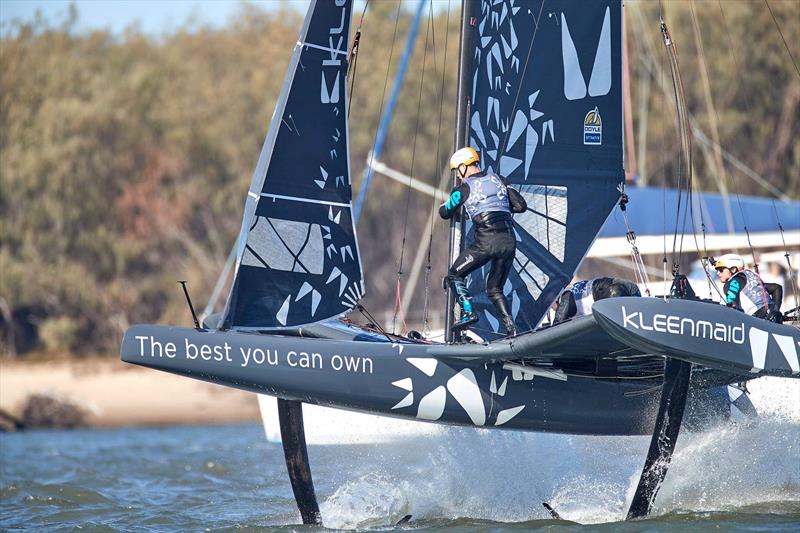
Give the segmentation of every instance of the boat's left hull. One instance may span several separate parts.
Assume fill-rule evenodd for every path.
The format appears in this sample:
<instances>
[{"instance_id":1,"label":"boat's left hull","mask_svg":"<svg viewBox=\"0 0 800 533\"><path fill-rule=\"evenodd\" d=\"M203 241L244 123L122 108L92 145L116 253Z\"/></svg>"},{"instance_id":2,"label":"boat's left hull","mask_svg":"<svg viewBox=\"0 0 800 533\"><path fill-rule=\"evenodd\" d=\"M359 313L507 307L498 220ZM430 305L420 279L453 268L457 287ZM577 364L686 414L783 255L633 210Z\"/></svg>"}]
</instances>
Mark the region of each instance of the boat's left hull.
<instances>
[{"instance_id":1,"label":"boat's left hull","mask_svg":"<svg viewBox=\"0 0 800 533\"><path fill-rule=\"evenodd\" d=\"M312 339L143 325L130 328L124 338L121 351L124 361L251 391L309 403L441 423L551 432L612 435L648 434L651 430L660 391L652 382L543 374L511 364L439 359L427 355L428 345Z\"/></svg>"}]
</instances>

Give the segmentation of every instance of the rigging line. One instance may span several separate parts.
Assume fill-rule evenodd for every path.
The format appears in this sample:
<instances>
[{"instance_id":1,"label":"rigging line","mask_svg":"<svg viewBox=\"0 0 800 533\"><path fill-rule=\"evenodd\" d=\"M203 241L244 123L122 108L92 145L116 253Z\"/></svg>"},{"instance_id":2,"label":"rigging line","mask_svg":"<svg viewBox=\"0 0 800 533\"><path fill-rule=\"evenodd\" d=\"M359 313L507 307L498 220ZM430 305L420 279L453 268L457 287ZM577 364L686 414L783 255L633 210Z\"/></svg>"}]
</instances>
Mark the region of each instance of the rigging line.
<instances>
[{"instance_id":1,"label":"rigging line","mask_svg":"<svg viewBox=\"0 0 800 533\"><path fill-rule=\"evenodd\" d=\"M765 309L767 309L768 303L768 297L760 275L758 261L751 240L750 234L747 225L747 220L745 216L743 208L741 204L741 199L737 190L736 195L737 201L744 225L743 228L747 238L748 247L750 251L753 263L755 273L756 273L760 288L762 293Z\"/></svg>"},{"instance_id":2,"label":"rigging line","mask_svg":"<svg viewBox=\"0 0 800 533\"><path fill-rule=\"evenodd\" d=\"M448 0L446 21L445 24L445 38L443 52L442 77L440 91L439 119L437 130L437 140L435 154L435 167L437 171L437 175L442 176L437 192L433 197L431 211L431 216L435 216L436 204L439 202L438 193L449 177L449 173L443 175L441 166L440 145L443 116L443 108L446 80L447 52L449 39L451 0ZM428 312L429 310L429 292L431 268L431 263L432 245L434 229L433 222L430 227L425 278L424 283L423 330L423 335L426 336L429 332Z\"/></svg>"},{"instance_id":3,"label":"rigging line","mask_svg":"<svg viewBox=\"0 0 800 533\"><path fill-rule=\"evenodd\" d=\"M693 238L700 263L708 282L710 296L712 287L715 289L720 298L723 298L722 293L717 285L713 281L711 275L708 270L706 261L704 260L708 257L706 249L706 256L705 258L701 255L700 248L697 238L697 233L695 223L694 211L693 190L690 184L688 192L688 207L691 214L690 217ZM702 196L698 202L700 209L700 219L703 231L704 248L705 246L705 226L703 218L703 203Z\"/></svg>"},{"instance_id":4,"label":"rigging line","mask_svg":"<svg viewBox=\"0 0 800 533\"><path fill-rule=\"evenodd\" d=\"M659 384L652 387L638 391L626 392L623 395L623 396L632 398L649 394L656 392L663 389L663 384ZM628 379L651 379L650 377L638 378L633 377Z\"/></svg>"},{"instance_id":5,"label":"rigging line","mask_svg":"<svg viewBox=\"0 0 800 533\"><path fill-rule=\"evenodd\" d=\"M693 184L693 170L691 131L689 127L688 109L686 105L685 91L680 74L676 47L672 47L671 51L674 55L674 64L680 91L679 108L681 132L683 151L686 155L687 188L687 203L683 223L680 248L682 260L683 240L685 235L687 214L691 222L692 234L699 259L710 288L713 283L702 256L697 238L697 230L695 225ZM701 198L700 203L700 223L705 226ZM689 5L694 16L693 4ZM700 44L700 50L702 55L702 48Z\"/></svg>"},{"instance_id":6,"label":"rigging line","mask_svg":"<svg viewBox=\"0 0 800 533\"><path fill-rule=\"evenodd\" d=\"M775 16L768 1L769 0L763 0L769 11L775 26L779 33L783 42L785 48L790 57L794 67L800 78L800 68L798 68L798 64L793 55L782 32Z\"/></svg>"},{"instance_id":7,"label":"rigging line","mask_svg":"<svg viewBox=\"0 0 800 533\"><path fill-rule=\"evenodd\" d=\"M682 203L682 181L683 177L682 168L682 149L683 151L682 139L679 138L678 162L677 171L678 182L677 185L677 201L675 225L673 233L672 254L673 265L677 261L676 257L677 241L677 234L680 222L680 214ZM669 54L669 48L667 48L667 56L670 69L673 88L673 95L675 102L677 121L676 126L680 129L680 106L675 85L675 77L673 69L672 59ZM665 35L666 28L662 19L662 36L665 40L665 44L669 46L667 37Z\"/></svg>"},{"instance_id":8,"label":"rigging line","mask_svg":"<svg viewBox=\"0 0 800 533\"><path fill-rule=\"evenodd\" d=\"M703 241L703 247L705 256L702 262L704 270L706 269L706 265L709 261L709 257L707 248L706 237L706 228L705 224L701 222L701 226ZM712 292L712 288L713 284L711 282L710 276L708 279L709 291L709 298L713 297Z\"/></svg>"},{"instance_id":9,"label":"rigging line","mask_svg":"<svg viewBox=\"0 0 800 533\"><path fill-rule=\"evenodd\" d=\"M660 27L664 44L666 48L669 61L671 75L673 86L673 91L678 119L678 127L681 138L681 150L678 157L678 182L676 216L672 248L673 274L679 262L680 257L676 258L676 252L678 244L678 230L680 223L680 218L683 196L683 158L685 146L683 142L682 127L682 107L680 99L680 90L676 78L676 66L672 52L673 43L665 22L662 17L660 21ZM660 10L662 6L659 1Z\"/></svg>"},{"instance_id":10,"label":"rigging line","mask_svg":"<svg viewBox=\"0 0 800 533\"><path fill-rule=\"evenodd\" d=\"M368 8L370 1L371 0L366 0L360 19L358 27L358 30L360 30L363 24L366 11Z\"/></svg>"},{"instance_id":11,"label":"rigging line","mask_svg":"<svg viewBox=\"0 0 800 533\"><path fill-rule=\"evenodd\" d=\"M352 107L351 105L356 83L356 73L358 58L358 54L361 35L361 28L363 24L365 13L369 4L369 0L367 0L362 11L359 23L356 29L355 35L348 55L347 64L347 76L350 80L350 85L348 99L347 116L349 118Z\"/></svg>"},{"instance_id":12,"label":"rigging line","mask_svg":"<svg viewBox=\"0 0 800 533\"><path fill-rule=\"evenodd\" d=\"M719 115L713 100L702 36L698 19L694 6L694 0L690 4L690 9L694 34L701 70L704 93L712 138L715 146L713 152L714 157L713 161L716 169L718 187L723 199L723 204L728 232L733 234L733 219L728 196L728 178L721 152L721 145L718 125L719 121Z\"/></svg>"},{"instance_id":13,"label":"rigging line","mask_svg":"<svg viewBox=\"0 0 800 533\"><path fill-rule=\"evenodd\" d=\"M402 276L402 269L404 254L404 249L407 235L407 231L410 208L411 186L411 181L414 169L421 111L421 103L423 91L427 57L429 37L432 23L432 11L429 9L428 23L426 28L425 45L423 52L422 70L419 88L418 97L417 111L415 123L415 131L412 146L411 167L409 173L409 182L407 188L405 213L403 231L403 235L399 265L398 270L398 276Z\"/></svg>"},{"instance_id":14,"label":"rigging line","mask_svg":"<svg viewBox=\"0 0 800 533\"><path fill-rule=\"evenodd\" d=\"M719 122L719 114L712 101L704 50L699 24L694 7L694 2L690 2L691 16L699 53L709 110L713 112L712 120L710 120L716 148L714 152L716 159L715 164L721 174L718 183L722 186L720 191L723 195L725 209L729 232L733 232L733 218L727 198L727 177L721 154L721 148L717 126ZM706 229L704 221L703 204L701 197L699 204L700 208L700 217L703 240L704 257L699 258L708 282L709 288L709 297L712 297L712 286L722 299L722 295L716 283L714 283L708 270L709 256L706 244ZM695 233L695 244L699 255L700 251ZM731 178L735 188L735 178ZM744 212L742 216L744 221Z\"/></svg>"},{"instance_id":15,"label":"rigging line","mask_svg":"<svg viewBox=\"0 0 800 533\"><path fill-rule=\"evenodd\" d=\"M679 171L686 173L686 204L683 215L678 262L673 264L673 275L677 275L683 254L683 243L685 235L687 218L690 218L693 239L698 256L701 256L694 219L693 184L693 172L691 130L689 129L688 110L686 106L685 90L681 78L676 46L671 37L664 21L662 19L661 24L665 44L668 50L679 119L679 129L681 136L682 152L680 162ZM700 258L707 279L711 282L710 276L702 262L702 256ZM679 185L679 205L683 187ZM674 238L678 235L676 226ZM673 255L674 253L675 239L673 245ZM682 179L679 179L679 184L682 184Z\"/></svg>"},{"instance_id":16,"label":"rigging line","mask_svg":"<svg viewBox=\"0 0 800 533\"><path fill-rule=\"evenodd\" d=\"M380 123L386 99L386 91L388 84L389 75L396 41L402 3L402 0L398 0L395 22L389 57L387 62L384 82L382 92L381 100L377 117L375 132L372 145L373 149L375 147L380 129ZM368 168L371 168L374 162L374 150L370 149L369 156ZM364 187L363 183L359 186Z\"/></svg>"},{"instance_id":17,"label":"rigging line","mask_svg":"<svg viewBox=\"0 0 800 533\"><path fill-rule=\"evenodd\" d=\"M423 278L425 305L423 305L423 321L429 300L430 261L427 254L430 241L420 237L416 243L416 250L409 274L406 278L406 286L401 290L400 310L408 309L418 285L420 272L427 258L429 263ZM432 69L434 74L438 68L437 59L438 48L435 35L437 22L431 22ZM418 180L414 180L409 176L403 175L405 179L410 181L411 186L418 190L425 188L429 190L429 195L435 199L438 192L434 186L426 184ZM435 219L434 205L427 214L424 228L419 232L421 237L431 232ZM420 16L425 7L429 7L429 13L434 13L431 0L421 0L420 5ZM413 184L417 181L419 186ZM438 158L434 152L434 158ZM436 167L436 159L433 166Z\"/></svg>"},{"instance_id":18,"label":"rigging line","mask_svg":"<svg viewBox=\"0 0 800 533\"><path fill-rule=\"evenodd\" d=\"M631 257L634 267L634 273L638 282L642 283L645 287L645 292L649 298L652 295L649 286L649 278L642 258L637 247L635 237L635 232L629 229L628 234L628 241L631 246Z\"/></svg>"},{"instance_id":19,"label":"rigging line","mask_svg":"<svg viewBox=\"0 0 800 533\"><path fill-rule=\"evenodd\" d=\"M784 201L788 200L787 196L776 189L769 183L730 155L729 153L722 149L723 154L728 159L741 171ZM741 71L737 59L734 46L726 16L722 7L721 0L718 0L718 4L723 20L729 44L729 48L737 73ZM743 93L745 98L745 104L748 115L750 115L752 106L750 101L749 92L745 90ZM736 190L735 177L731 176L734 181L734 187ZM703 140L702 136L699 137Z\"/></svg>"},{"instance_id":20,"label":"rigging line","mask_svg":"<svg viewBox=\"0 0 800 533\"><path fill-rule=\"evenodd\" d=\"M432 206L428 218L428 224L430 236L426 257L426 268L423 282L424 290L423 315L423 334L427 329L427 317L429 298L429 289L431 265L431 250L434 221L436 194L434 194ZM439 123L437 134L436 150L434 152L434 167L438 173L440 169L439 162L439 148L441 133L442 100L440 96ZM433 65L435 71L436 65L436 52L435 29L432 33L432 47ZM429 12L433 12L433 5L432 0L429 1ZM443 94L443 86L440 90L440 95ZM444 74L444 69L445 65L443 64L442 71ZM448 18L449 16L449 3L448 5Z\"/></svg>"},{"instance_id":21,"label":"rigging line","mask_svg":"<svg viewBox=\"0 0 800 533\"><path fill-rule=\"evenodd\" d=\"M698 254L698 258L703 269L709 285L709 296L712 297L712 288L715 290L720 298L724 299L721 291L716 283L712 279L712 277L708 269L708 252L706 248L706 243L705 239L706 235L705 230L705 225L703 219L703 200L702 196L698 202L700 207L701 217L701 223L703 235L703 245L705 252L705 257L701 255L699 244L697 238L696 228L694 224L694 216L691 217L692 223L693 236L696 250Z\"/></svg>"},{"instance_id":22,"label":"rigging line","mask_svg":"<svg viewBox=\"0 0 800 533\"><path fill-rule=\"evenodd\" d=\"M740 172L766 190L771 194L788 203L790 200L789 196L777 189L763 178L728 151L720 147L722 157ZM663 93L667 91L663 76L663 64L656 64L654 59L655 55L650 48L646 47L647 54L641 58L643 65L652 78L659 83L659 87ZM714 148L714 143L702 131L690 112L689 118L694 138L709 147ZM749 91L743 91L747 113L751 114ZM641 26L645 24L639 11L635 10L638 15L637 20ZM734 46L726 22L726 29L730 46ZM735 55L731 52L738 72L740 68ZM723 20L727 21L723 10L722 11ZM645 45L650 43L645 37ZM644 35L648 34L642 29ZM735 175L731 174L733 180Z\"/></svg>"},{"instance_id":23,"label":"rigging line","mask_svg":"<svg viewBox=\"0 0 800 533\"><path fill-rule=\"evenodd\" d=\"M396 293L396 300L393 316L393 322L392 329L394 334L397 316L401 310L400 293L400 286L402 275L402 271L407 233L410 208L411 188L411 181L414 169L417 143L421 110L421 103L423 91L427 58L429 35L433 25L432 4L429 7L428 23L426 28L425 45L423 52L422 69L418 96L417 111L414 137L412 145L412 149L411 162L409 176L409 182L407 189L403 233L397 274Z\"/></svg>"},{"instance_id":24,"label":"rigging line","mask_svg":"<svg viewBox=\"0 0 800 533\"><path fill-rule=\"evenodd\" d=\"M680 240L679 251L680 262L682 263L683 257L684 242L686 231L687 219L690 219L694 232L693 199L693 165L691 147L691 142L688 137L688 130L685 126L687 122L686 115L686 104L683 85L680 76L677 58L677 52L673 49L675 56L676 71L678 74L678 83L680 84L681 104L681 109L680 113L681 119L682 155L682 161L685 166L680 167L685 171L686 191L686 204L684 209Z\"/></svg>"},{"instance_id":25,"label":"rigging line","mask_svg":"<svg viewBox=\"0 0 800 533\"><path fill-rule=\"evenodd\" d=\"M693 2L690 6L692 17L692 21L698 45L698 49L705 79L708 80L708 73L706 68L705 55L700 29L700 25L694 10ZM724 184L727 179L725 172L725 168L721 160L721 148L719 139L714 139L714 143L716 147L715 152L717 159L717 164L721 167L718 169L722 172L721 181ZM742 220L746 225L747 222L736 182L736 177L731 174L731 180ZM707 266L707 262L700 259L709 284L709 289L713 286L721 298L722 296L718 286L712 282ZM722 11L723 20L730 44L730 51L737 69L736 57L733 53L733 46L724 13ZM710 104L710 108L714 112L713 119L719 124L719 113L716 107ZM705 223L703 223L703 246L707 260L708 256L708 251L705 247L705 240L706 236L705 229ZM729 231L732 229L733 217L729 212L725 212L729 218ZM709 94L707 96L710 102L710 86L706 85L706 90ZM716 133L716 126L712 125L712 134ZM702 203L700 203L700 209L701 223L702 221ZM753 260L755 260L755 255L751 244L750 249L753 254ZM750 235L748 231L747 236L747 241L750 245ZM723 5L718 3L721 11ZM726 202L726 209L730 209ZM749 106L749 97L746 104ZM747 227L745 224L745 232L747 232ZM759 269L756 265L756 273Z\"/></svg>"},{"instance_id":26,"label":"rigging line","mask_svg":"<svg viewBox=\"0 0 800 533\"><path fill-rule=\"evenodd\" d=\"M723 157L726 160L738 170L772 195L785 203L789 203L791 199L786 193L782 192L753 170L722 147L719 147ZM691 117L692 130L695 137L704 145L713 147L713 143L698 127L695 120ZM732 181L735 181L735 175L732 174Z\"/></svg>"},{"instance_id":27,"label":"rigging line","mask_svg":"<svg viewBox=\"0 0 800 533\"><path fill-rule=\"evenodd\" d=\"M663 372L659 373L639 376L629 376L620 374L612 376L600 376L593 374L588 374L572 371L565 371L564 369L560 369L566 376L597 380L611 379L616 380L651 380L663 377ZM663 384L657 384L659 385L640 391L623 393L628 397L640 394L653 392L663 388Z\"/></svg>"},{"instance_id":28,"label":"rigging line","mask_svg":"<svg viewBox=\"0 0 800 533\"><path fill-rule=\"evenodd\" d=\"M667 156L667 151L662 151L662 165L661 169L662 173L662 228L663 254L662 261L664 285L662 290L663 296L666 302L668 292L667 283L667 267L668 263L667 254L667 224L666 201L667 179L667 170L669 162ZM665 70L663 64L663 56L661 56L659 67L660 84L661 88L667 86L664 80ZM660 120L662 143L666 138L666 120ZM666 99L666 93L662 91L662 96ZM640 20L640 22L644 28L644 22Z\"/></svg>"},{"instance_id":29,"label":"rigging line","mask_svg":"<svg viewBox=\"0 0 800 533\"><path fill-rule=\"evenodd\" d=\"M791 264L790 255L786 243L784 233L784 229L781 223L774 200L772 200L772 204L779 230L781 234L786 261L788 268L788 274L791 284L796 307L800 304L800 300L798 298L798 290L797 281Z\"/></svg>"},{"instance_id":30,"label":"rigging line","mask_svg":"<svg viewBox=\"0 0 800 533\"><path fill-rule=\"evenodd\" d=\"M638 283L642 283L645 287L645 291L648 297L652 295L649 286L649 277L645 266L637 245L635 232L631 229L627 215L627 204L630 200L625 192L625 186L624 181L618 189L620 193L621 197L618 205L621 211L626 228L626 236L627 240L630 245L630 251L634 274Z\"/></svg>"},{"instance_id":31,"label":"rigging line","mask_svg":"<svg viewBox=\"0 0 800 533\"><path fill-rule=\"evenodd\" d=\"M399 276L396 281L395 290L395 298L393 310L393 317L392 334L395 334L395 329L397 317L402 307L401 292L401 281ZM407 331L408 329L405 319L405 316L400 316L403 328L403 331Z\"/></svg>"},{"instance_id":32,"label":"rigging line","mask_svg":"<svg viewBox=\"0 0 800 533\"><path fill-rule=\"evenodd\" d=\"M527 55L519 81L513 105L510 109L510 113L513 117L514 112L517 108L518 101L527 69L531 56L543 10L546 0L542 0L542 1L538 15L534 20L535 27ZM503 143L500 150L498 150L498 156L496 160L498 163L498 172L500 171L500 167L499 163L506 151L507 143L511 130L509 127L504 137Z\"/></svg>"},{"instance_id":33,"label":"rigging line","mask_svg":"<svg viewBox=\"0 0 800 533\"><path fill-rule=\"evenodd\" d=\"M395 342L380 324L365 307L363 304L357 302L356 307L359 311L379 332L385 336L390 343Z\"/></svg>"},{"instance_id":34,"label":"rigging line","mask_svg":"<svg viewBox=\"0 0 800 533\"><path fill-rule=\"evenodd\" d=\"M423 310L423 325L422 332L424 337L430 333L428 316L430 299L430 292L431 260L431 253L434 223L433 218L436 214L431 210L429 223L430 231L427 254L427 259L423 283L424 287Z\"/></svg>"},{"instance_id":35,"label":"rigging line","mask_svg":"<svg viewBox=\"0 0 800 533\"><path fill-rule=\"evenodd\" d=\"M352 98L355 90L356 80L356 70L358 59L358 52L361 34L360 30L357 30L352 46L349 60L348 61L348 70L347 74L350 79L350 85L348 99L348 110L347 115L349 119L352 108Z\"/></svg>"},{"instance_id":36,"label":"rigging line","mask_svg":"<svg viewBox=\"0 0 800 533\"><path fill-rule=\"evenodd\" d=\"M747 226L747 220L741 203L741 199L734 179L733 183L739 210L744 224L744 228L747 236L748 243L754 263L755 270L758 275L758 264L756 261L755 253L750 239L750 235ZM717 1L722 15L724 24L729 42L729 49L738 73L739 68L728 24L720 0ZM745 92L745 98L748 114L750 113L750 99L746 90ZM777 28L777 22L767 0L765 1ZM775 209L776 217L777 220L777 209ZM782 32L780 37L784 38ZM763 284L762 285L762 291L764 291ZM785 39L783 44L786 44ZM796 63L794 68L797 68ZM778 28L780 33L780 28ZM774 208L774 200L773 205Z\"/></svg>"},{"instance_id":37,"label":"rigging line","mask_svg":"<svg viewBox=\"0 0 800 533\"><path fill-rule=\"evenodd\" d=\"M747 227L747 219L744 213L744 209L742 206L742 199L737 190L736 193L736 202L739 206L739 211L742 216L742 221L744 224L744 232L747 237L747 246L750 250L750 255L753 259L753 268L756 272L756 276L758 277L758 284L761 289L761 295L764 300L765 309L769 300L767 297L767 292L761 279L761 275L758 269L758 261L756 258L756 252L750 239L750 231Z\"/></svg>"},{"instance_id":38,"label":"rigging line","mask_svg":"<svg viewBox=\"0 0 800 533\"><path fill-rule=\"evenodd\" d=\"M768 297L760 275L759 266L755 252L752 244L750 235L743 209L741 205L741 200L737 190L736 195L740 210L742 214L744 224L744 228L747 239L748 246L751 254L755 273L756 273L759 284L761 290L764 303L764 308L767 309L768 303Z\"/></svg>"}]
</instances>

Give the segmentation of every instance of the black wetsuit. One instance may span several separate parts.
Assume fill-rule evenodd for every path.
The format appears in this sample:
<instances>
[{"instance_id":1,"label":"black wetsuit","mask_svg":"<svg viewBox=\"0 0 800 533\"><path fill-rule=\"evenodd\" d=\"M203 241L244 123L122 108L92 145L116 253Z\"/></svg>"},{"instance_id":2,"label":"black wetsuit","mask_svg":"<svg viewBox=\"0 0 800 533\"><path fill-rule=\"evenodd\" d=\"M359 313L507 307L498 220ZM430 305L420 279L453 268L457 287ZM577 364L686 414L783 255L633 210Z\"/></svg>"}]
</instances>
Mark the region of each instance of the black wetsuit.
<instances>
[{"instance_id":1,"label":"black wetsuit","mask_svg":"<svg viewBox=\"0 0 800 533\"><path fill-rule=\"evenodd\" d=\"M641 296L638 286L630 280L620 278L600 277L584 282L575 283L572 289L566 290L559 296L553 324L557 324L578 315L578 301L583 297L590 296L592 302L606 298L628 296ZM583 289L590 291L587 295L581 294ZM592 284L586 288L588 283Z\"/></svg>"},{"instance_id":2,"label":"black wetsuit","mask_svg":"<svg viewBox=\"0 0 800 533\"><path fill-rule=\"evenodd\" d=\"M510 316L503 292L503 287L512 266L516 248L516 241L511 213L521 213L527 209L527 204L521 194L510 186L505 178L481 172L470 177L453 190L448 201L439 208L441 218L450 219L458 209L465 206L476 214L471 219L475 227L474 240L455 260L448 272L448 281L464 280L470 273L492 260L492 265L487 279L486 288L487 295L502 316ZM491 192L498 193L482 199L479 192L471 198L473 187L467 181L474 183L492 176L496 177L502 185L491 183Z\"/></svg>"}]
</instances>

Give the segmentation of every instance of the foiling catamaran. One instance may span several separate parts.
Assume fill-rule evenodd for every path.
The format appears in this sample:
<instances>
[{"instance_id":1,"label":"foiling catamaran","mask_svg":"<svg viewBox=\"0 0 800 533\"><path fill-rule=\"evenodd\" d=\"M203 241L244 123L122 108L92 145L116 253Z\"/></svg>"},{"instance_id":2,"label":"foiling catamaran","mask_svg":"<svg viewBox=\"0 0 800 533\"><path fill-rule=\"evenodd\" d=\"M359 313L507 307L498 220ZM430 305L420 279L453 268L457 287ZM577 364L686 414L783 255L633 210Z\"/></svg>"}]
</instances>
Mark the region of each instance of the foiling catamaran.
<instances>
[{"instance_id":1,"label":"foiling catamaran","mask_svg":"<svg viewBox=\"0 0 800 533\"><path fill-rule=\"evenodd\" d=\"M592 313L554 326L538 327L552 302L569 282L608 215L619 202L624 181L621 47L622 6L620 0L580 1L466 0L462 3L456 145L469 144L480 151L483 164L505 176L525 197L530 210L515 217L518 241L515 264L505 288L520 335L502 339L492 305L482 296L475 298L485 343L466 343L449 332L446 344L386 335L336 320L356 307L365 290L352 211L348 131L347 71L352 0L311 0L247 195L236 258L236 273L224 311L215 323L191 328L135 324L125 334L121 348L122 361L277 397L283 446L292 487L304 523L321 523L305 443L301 403L307 403L439 423L503 429L597 435L653 435L644 468L627 517L647 516L668 466L686 410L714 408L728 416L732 409L748 410L747 396L732 385L765 375L800 377L798 328L760 320L722 306L684 298L677 283L670 297L608 299L594 303ZM469 221L458 221L451 227L451 254L458 254L462 233L469 237ZM471 276L471 293L482 295L482 271Z\"/></svg>"}]
</instances>

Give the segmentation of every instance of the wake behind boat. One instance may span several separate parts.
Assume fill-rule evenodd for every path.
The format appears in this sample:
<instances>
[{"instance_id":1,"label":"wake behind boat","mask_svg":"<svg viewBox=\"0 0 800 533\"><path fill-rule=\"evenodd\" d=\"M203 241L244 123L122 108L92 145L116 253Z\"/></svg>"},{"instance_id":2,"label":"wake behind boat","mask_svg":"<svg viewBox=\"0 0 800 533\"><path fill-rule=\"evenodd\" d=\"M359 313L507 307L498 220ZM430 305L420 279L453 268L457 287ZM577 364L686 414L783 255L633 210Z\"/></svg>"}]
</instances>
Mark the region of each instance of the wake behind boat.
<instances>
[{"instance_id":1,"label":"wake behind boat","mask_svg":"<svg viewBox=\"0 0 800 533\"><path fill-rule=\"evenodd\" d=\"M798 328L764 321L718 305L675 298L612 298L594 303L594 313L548 327L539 327L550 306L572 277L603 224L624 193L621 44L622 2L609 0L589 4L575 0L560 2L557 13L546 12L543 2L468 0L463 3L457 146L465 139L480 151L485 167L505 177L524 197L529 209L515 218L516 257L505 291L519 335L503 339L499 319L485 295L475 301L483 343L469 344L448 333L448 343L407 339L331 321L356 307L365 290L352 207L348 134L348 71L352 2L312 0L248 191L236 254L236 273L219 327L196 329L138 324L127 331L120 350L123 361L276 397L287 466L304 523L321 523L305 447L301 402L431 422L493 428L595 435L654 435L629 518L648 514L675 445L691 388L698 406L721 401L730 415L729 386L759 376L798 376ZM452 250L457 254L473 230L469 221L455 221ZM472 294L482 294L486 266L469 278Z\"/></svg>"}]
</instances>

